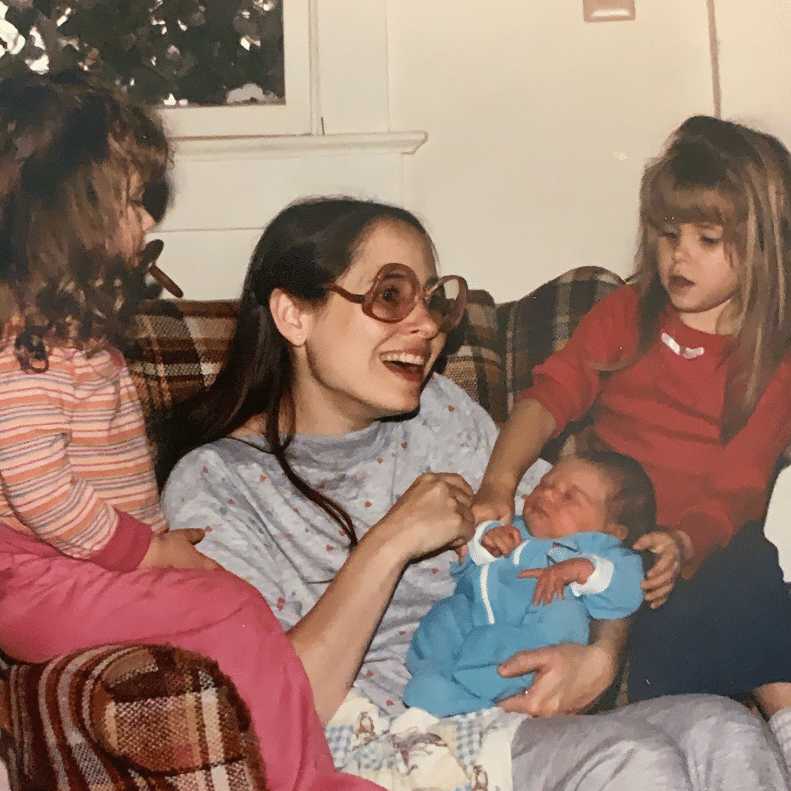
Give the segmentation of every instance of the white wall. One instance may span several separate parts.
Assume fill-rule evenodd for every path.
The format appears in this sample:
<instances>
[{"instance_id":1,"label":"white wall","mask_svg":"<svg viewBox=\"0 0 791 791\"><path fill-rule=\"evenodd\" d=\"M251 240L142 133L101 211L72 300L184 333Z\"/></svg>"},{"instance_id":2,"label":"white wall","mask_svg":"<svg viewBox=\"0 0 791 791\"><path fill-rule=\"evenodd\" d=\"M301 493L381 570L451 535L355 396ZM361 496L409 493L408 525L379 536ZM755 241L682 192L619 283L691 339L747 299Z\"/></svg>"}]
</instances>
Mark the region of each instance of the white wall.
<instances>
[{"instance_id":1,"label":"white wall","mask_svg":"<svg viewBox=\"0 0 791 791\"><path fill-rule=\"evenodd\" d=\"M581 0L489 0L488 4L435 0L318 0L318 111L328 135L425 129L429 141L413 155L377 155L353 148L253 157L178 158L178 201L162 230L167 244L163 261L193 298L228 297L238 292L250 248L266 221L287 201L304 194L347 192L402 202L424 217L438 245L443 269L465 274L473 285L490 289L499 300L514 298L573 265L600 264L625 274L630 270L636 230L636 195L641 168L673 128L689 114L714 111L706 0L637 0L637 19L629 22L584 23ZM723 114L755 123L791 141L791 47L791 5L785 0L715 0L720 53Z\"/></svg>"},{"instance_id":2,"label":"white wall","mask_svg":"<svg viewBox=\"0 0 791 791\"><path fill-rule=\"evenodd\" d=\"M406 198L409 205L423 214L433 230L444 268L466 274L473 284L491 289L500 300L520 295L551 276L579 264L599 264L623 273L630 271L636 228L636 193L644 159L655 154L665 136L690 113L713 111L705 0L638 0L634 22L584 23L581 0L492 0L485 4L441 0L388 3L391 118L393 125L427 129L430 141L407 164Z\"/></svg>"},{"instance_id":3,"label":"white wall","mask_svg":"<svg viewBox=\"0 0 791 791\"><path fill-rule=\"evenodd\" d=\"M485 4L438 0L319 0L319 108L327 134L425 130L429 141L412 156L374 160L350 149L344 157L276 158L235 160L232 156L198 163L179 158L177 204L163 229L167 248L162 260L192 298L229 297L238 291L250 247L264 224L279 207L300 194L343 191L401 201L425 218L438 246L443 267L466 275L474 286L489 288L499 300L515 297L572 266L590 262L628 273L634 247L637 185L644 160L656 152L667 133L689 113L713 111L705 0L638 0L635 22L584 23L581 0L492 0Z\"/></svg>"},{"instance_id":4,"label":"white wall","mask_svg":"<svg viewBox=\"0 0 791 791\"><path fill-rule=\"evenodd\" d=\"M285 203L303 194L347 192L403 203L424 217L438 246L443 269L466 275L473 286L489 288L499 300L513 299L574 265L599 264L626 275L630 270L636 232L636 197L641 168L658 150L667 134L689 114L714 112L706 0L638 0L635 22L584 23L581 0L490 0L485 4L451 0L319 0L317 109L327 134L343 144L306 151L243 152L177 157L177 203L159 234L167 242L162 264L194 299L237 296L249 253L264 224ZM715 0L723 115L766 128L791 145L791 6L788 0ZM780 548L791 576L791 469L779 481L767 529ZM383 135L397 130L426 130L429 141L410 156L386 145L374 150L342 136L346 133Z\"/></svg>"},{"instance_id":5,"label":"white wall","mask_svg":"<svg viewBox=\"0 0 791 791\"><path fill-rule=\"evenodd\" d=\"M749 0L748 4L740 0L716 0L722 91L723 116L758 126L780 137L787 146L791 146L791 21L791 4L785 0Z\"/></svg>"},{"instance_id":6,"label":"white wall","mask_svg":"<svg viewBox=\"0 0 791 791\"><path fill-rule=\"evenodd\" d=\"M757 126L779 136L787 146L791 147L791 49L788 44L791 39L791 4L780 0L750 0L748 10L742 0L717 0L717 25L719 36L720 68L722 80L722 104L724 116ZM778 479L772 498L766 525L766 535L777 545L787 581L791 581L791 468L786 468Z\"/></svg>"}]
</instances>

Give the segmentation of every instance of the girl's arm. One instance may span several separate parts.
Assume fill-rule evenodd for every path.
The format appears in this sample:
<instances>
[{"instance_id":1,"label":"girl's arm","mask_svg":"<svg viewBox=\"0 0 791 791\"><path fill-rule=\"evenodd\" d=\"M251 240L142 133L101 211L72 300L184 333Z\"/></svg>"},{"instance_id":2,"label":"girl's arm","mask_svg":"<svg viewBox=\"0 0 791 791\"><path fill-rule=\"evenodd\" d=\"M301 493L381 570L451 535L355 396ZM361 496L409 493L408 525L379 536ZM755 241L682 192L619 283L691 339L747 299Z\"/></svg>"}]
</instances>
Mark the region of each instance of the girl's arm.
<instances>
[{"instance_id":1,"label":"girl's arm","mask_svg":"<svg viewBox=\"0 0 791 791\"><path fill-rule=\"evenodd\" d=\"M610 365L630 354L635 342L637 295L632 287L624 286L601 300L585 315L566 345L533 370L533 384L516 402L511 415L500 433L480 489L475 499L474 512L477 520L491 519L506 522L513 518L513 496L522 474L538 456L546 442L565 428L568 423L584 416L592 406L599 392L601 367Z\"/></svg>"},{"instance_id":2,"label":"girl's arm","mask_svg":"<svg viewBox=\"0 0 791 791\"><path fill-rule=\"evenodd\" d=\"M473 511L476 521L494 520L508 525L514 517L514 496L519 482L526 471L537 459L542 448L555 431L556 425L553 415L538 401L528 398L517 402L509 419L503 427L497 439L481 485L475 496Z\"/></svg>"},{"instance_id":3,"label":"girl's arm","mask_svg":"<svg viewBox=\"0 0 791 791\"><path fill-rule=\"evenodd\" d=\"M76 558L92 560L108 568L127 570L135 569L148 549L151 538L151 527L116 509L106 502L89 483L75 473L69 461L66 449L66 438L70 428L54 406L48 416L48 427L41 428L13 425L7 413L0 426L0 473L3 483L3 494L13 517L39 537L65 554Z\"/></svg>"}]
</instances>

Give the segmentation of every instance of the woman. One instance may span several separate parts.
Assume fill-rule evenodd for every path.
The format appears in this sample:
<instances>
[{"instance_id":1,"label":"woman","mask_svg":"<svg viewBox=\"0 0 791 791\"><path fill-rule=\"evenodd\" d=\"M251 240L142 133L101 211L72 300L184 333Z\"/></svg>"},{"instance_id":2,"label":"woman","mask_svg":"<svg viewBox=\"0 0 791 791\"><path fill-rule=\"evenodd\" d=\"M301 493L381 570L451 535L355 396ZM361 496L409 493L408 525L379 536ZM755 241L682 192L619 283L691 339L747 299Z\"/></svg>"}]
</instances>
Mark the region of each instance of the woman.
<instances>
[{"instance_id":1,"label":"woman","mask_svg":"<svg viewBox=\"0 0 791 791\"><path fill-rule=\"evenodd\" d=\"M404 659L414 627L433 602L451 592L448 549L463 544L473 533L471 502L495 439L496 427L483 410L449 381L430 372L464 306L465 284L457 278L437 278L433 245L419 221L403 209L349 199L318 199L287 207L266 229L254 252L243 291L238 325L226 365L212 389L182 411L178 426L183 448L203 442L174 468L163 497L170 525L212 527L202 551L261 590L278 616L306 670L321 719L329 721L353 683L385 710L397 711L406 677ZM580 782L593 789L785 788L784 778L757 722L733 703L697 696L680 702L661 700L594 718L524 719L512 743L514 788L568 789ZM544 715L584 710L612 683L627 630L622 622L602 623L589 647L564 645L516 655L502 669L511 676L538 671L531 691L502 704L512 711ZM529 490L543 471L543 466L529 470L522 487Z\"/></svg>"}]
</instances>

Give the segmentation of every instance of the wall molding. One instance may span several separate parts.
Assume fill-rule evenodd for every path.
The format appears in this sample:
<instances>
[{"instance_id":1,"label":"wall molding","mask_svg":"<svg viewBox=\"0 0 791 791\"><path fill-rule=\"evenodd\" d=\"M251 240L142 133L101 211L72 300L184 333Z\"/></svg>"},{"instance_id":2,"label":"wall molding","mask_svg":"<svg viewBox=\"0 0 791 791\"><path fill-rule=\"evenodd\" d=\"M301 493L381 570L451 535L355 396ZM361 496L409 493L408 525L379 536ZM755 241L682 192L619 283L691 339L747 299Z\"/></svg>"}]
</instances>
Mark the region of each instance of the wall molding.
<instances>
[{"instance_id":1,"label":"wall molding","mask_svg":"<svg viewBox=\"0 0 791 791\"><path fill-rule=\"evenodd\" d=\"M426 131L404 131L395 132L357 133L322 135L242 136L183 138L174 141L176 158L181 161L254 160L273 158L285 158L315 155L336 155L368 153L412 155L426 142L428 136Z\"/></svg>"}]
</instances>

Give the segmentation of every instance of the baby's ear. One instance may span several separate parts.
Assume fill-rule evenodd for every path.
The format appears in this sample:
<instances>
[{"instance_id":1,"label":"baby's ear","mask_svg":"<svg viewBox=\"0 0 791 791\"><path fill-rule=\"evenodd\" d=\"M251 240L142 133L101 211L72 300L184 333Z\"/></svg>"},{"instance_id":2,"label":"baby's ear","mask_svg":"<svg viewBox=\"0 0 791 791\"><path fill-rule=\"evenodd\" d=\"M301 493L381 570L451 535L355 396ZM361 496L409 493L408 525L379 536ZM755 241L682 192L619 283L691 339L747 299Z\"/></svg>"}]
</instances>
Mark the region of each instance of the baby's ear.
<instances>
[{"instance_id":1,"label":"baby's ear","mask_svg":"<svg viewBox=\"0 0 791 791\"><path fill-rule=\"evenodd\" d=\"M622 541L626 540L629 534L628 528L622 524L613 522L609 522L607 528L607 532Z\"/></svg>"}]
</instances>

